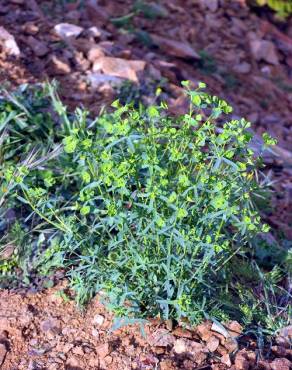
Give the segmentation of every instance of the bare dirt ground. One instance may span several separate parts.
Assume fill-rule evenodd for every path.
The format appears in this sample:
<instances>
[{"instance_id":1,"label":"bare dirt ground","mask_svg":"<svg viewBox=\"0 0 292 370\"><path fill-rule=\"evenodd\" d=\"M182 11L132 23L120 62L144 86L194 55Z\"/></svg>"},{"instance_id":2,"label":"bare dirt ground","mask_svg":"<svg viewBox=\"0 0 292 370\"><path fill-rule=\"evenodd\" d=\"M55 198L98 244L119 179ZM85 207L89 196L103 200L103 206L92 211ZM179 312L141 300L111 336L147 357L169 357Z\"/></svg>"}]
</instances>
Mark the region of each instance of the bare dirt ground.
<instances>
[{"instance_id":1,"label":"bare dirt ground","mask_svg":"<svg viewBox=\"0 0 292 370\"><path fill-rule=\"evenodd\" d=\"M255 339L240 335L242 328L237 322L231 322L226 324L228 334L224 336L221 328L206 322L193 329L184 329L179 326L171 330L159 320L154 320L144 325L144 333L138 324L112 331L112 317L99 302L98 298L94 299L85 311L78 310L74 302L68 298L68 292L64 283L42 293L33 294L2 291L0 302L0 370L31 370L35 369L58 370L64 369L73 370L99 369L110 370L123 370L138 369L143 370L206 369L256 369L287 370L291 367L292 351L288 342L292 335L292 328L287 328L280 333L273 346L259 349Z\"/></svg>"},{"instance_id":2,"label":"bare dirt ground","mask_svg":"<svg viewBox=\"0 0 292 370\"><path fill-rule=\"evenodd\" d=\"M278 22L270 13L258 14L250 11L244 0L228 1L203 1L179 0L161 1L160 16L153 21L140 14L132 18L124 27L128 32L116 27L110 19L130 14L134 1L100 1L98 5L93 1L69 3L60 1L2 0L0 4L0 25L14 37L20 53L14 57L3 45L0 31L0 80L3 85L13 88L23 83L34 83L54 78L60 82L60 95L71 108L83 105L96 114L114 99L117 89L127 97L141 98L146 103L154 100L156 87L160 86L173 114L178 114L184 111L185 101L180 84L180 80L203 81L207 83L209 91L227 99L235 109L234 117L245 116L252 122L257 133L267 130L280 141L278 154L266 159L267 169L271 169L274 182L273 209L266 217L269 223L288 240L292 240L292 207L291 203L292 185L292 21ZM64 287L60 286L34 294L0 291L0 370L32 369L112 369L116 370L137 369L158 369L162 370L183 369L259 369L282 370L291 368L292 353L289 344L289 328L268 348L260 348L255 338L239 336L241 330L237 323L231 323L231 336L225 337L207 322L194 330L183 330L180 326L171 331L163 323L154 320L145 326L145 338L138 326L127 327L114 332L110 331L111 317L95 299L84 312L78 310L73 301L62 298ZM79 35L65 38L53 27L62 22L81 26ZM132 80L135 86L124 90L124 79Z\"/></svg>"}]
</instances>

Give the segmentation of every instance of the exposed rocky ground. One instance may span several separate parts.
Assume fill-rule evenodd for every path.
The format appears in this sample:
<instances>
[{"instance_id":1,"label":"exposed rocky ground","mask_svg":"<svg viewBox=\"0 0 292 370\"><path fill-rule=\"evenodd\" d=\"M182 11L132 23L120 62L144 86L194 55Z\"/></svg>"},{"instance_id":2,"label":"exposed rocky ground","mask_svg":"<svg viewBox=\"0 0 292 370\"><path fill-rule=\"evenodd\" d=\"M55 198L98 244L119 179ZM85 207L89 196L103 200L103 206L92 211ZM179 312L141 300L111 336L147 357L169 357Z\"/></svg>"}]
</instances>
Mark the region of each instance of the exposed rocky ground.
<instances>
[{"instance_id":1,"label":"exposed rocky ground","mask_svg":"<svg viewBox=\"0 0 292 370\"><path fill-rule=\"evenodd\" d=\"M185 110L185 101L180 80L205 81L211 92L225 98L235 108L234 116L246 116L254 125L254 130L259 133L267 130L280 141L274 155L266 158L267 170L271 169L274 193L272 212L266 216L274 230L282 234L286 242L292 239L292 214L291 210L292 178L292 114L292 20L278 21L269 13L257 14L247 7L244 0L228 1L212 1L170 0L152 4L152 13L146 17L147 9L133 16L133 1L91 1L62 2L56 1L12 0L0 2L0 82L9 88L25 83L34 83L55 78L60 82L60 94L71 108L82 104L95 114L111 102L118 93L122 100L142 99L146 104L154 100L157 86L162 88L162 98L167 100L172 114L179 114ZM60 286L43 293L31 294L2 291L0 295L0 369L162 369L262 369L283 370L291 368L292 353L288 343L291 329L283 330L282 335L268 348L262 348L254 337L239 336L241 329L237 323L231 323L232 333L214 327L212 331L208 322L194 330L184 330L179 327L170 332L162 323L154 321L145 326L146 337L142 336L138 325L110 332L111 317L95 299L83 314L73 305L56 294Z\"/></svg>"},{"instance_id":2,"label":"exposed rocky ground","mask_svg":"<svg viewBox=\"0 0 292 370\"><path fill-rule=\"evenodd\" d=\"M241 335L242 327L235 321L227 323L225 327L206 322L193 329L184 329L180 326L172 329L156 319L144 325L144 333L138 324L112 331L113 325L112 318L96 298L90 304L86 311L79 311L74 302L68 298L68 292L64 283L43 293L31 294L18 294L6 291L1 291L0 310L0 370L31 370L36 369L59 370L63 369L74 370L96 369L117 370L135 369L146 370L158 369L162 370L187 369L229 369L243 370L252 369L287 370L291 368L292 352L290 341L292 337L292 326L283 329L272 345L260 347L255 338Z\"/></svg>"}]
</instances>

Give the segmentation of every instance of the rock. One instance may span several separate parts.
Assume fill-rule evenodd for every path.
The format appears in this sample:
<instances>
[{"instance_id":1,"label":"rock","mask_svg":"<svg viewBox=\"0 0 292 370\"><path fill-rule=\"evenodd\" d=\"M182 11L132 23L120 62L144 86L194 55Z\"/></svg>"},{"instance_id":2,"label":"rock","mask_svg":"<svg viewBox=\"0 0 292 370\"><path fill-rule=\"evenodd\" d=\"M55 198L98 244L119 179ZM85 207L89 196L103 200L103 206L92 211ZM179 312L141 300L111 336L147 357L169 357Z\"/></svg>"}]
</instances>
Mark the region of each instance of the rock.
<instances>
[{"instance_id":1,"label":"rock","mask_svg":"<svg viewBox=\"0 0 292 370\"><path fill-rule=\"evenodd\" d=\"M168 330L164 329L158 329L148 338L148 342L151 346L156 347L165 347L173 345L174 341L175 341L174 336L170 334Z\"/></svg>"},{"instance_id":2,"label":"rock","mask_svg":"<svg viewBox=\"0 0 292 370\"><path fill-rule=\"evenodd\" d=\"M71 356L67 359L66 364L66 369L71 370L71 369L73 370L74 369L79 370L80 368L80 370L83 368L79 365L81 365L78 359L74 356Z\"/></svg>"},{"instance_id":3,"label":"rock","mask_svg":"<svg viewBox=\"0 0 292 370\"><path fill-rule=\"evenodd\" d=\"M176 41L169 38L165 38L154 34L150 34L151 38L154 43L155 44L163 51L167 54L180 58L190 59L194 59L198 60L201 59L198 53L192 48L190 44L179 41Z\"/></svg>"},{"instance_id":4,"label":"rock","mask_svg":"<svg viewBox=\"0 0 292 370\"><path fill-rule=\"evenodd\" d=\"M113 358L110 356L106 356L104 359L105 364L109 365L113 362Z\"/></svg>"},{"instance_id":5,"label":"rock","mask_svg":"<svg viewBox=\"0 0 292 370\"><path fill-rule=\"evenodd\" d=\"M28 22L24 24L22 28L24 32L25 33L31 35L35 35L39 32L39 28L35 23L31 22Z\"/></svg>"},{"instance_id":6,"label":"rock","mask_svg":"<svg viewBox=\"0 0 292 370\"><path fill-rule=\"evenodd\" d=\"M204 6L210 10L210 11L215 12L218 10L218 0L201 0L201 2Z\"/></svg>"},{"instance_id":7,"label":"rock","mask_svg":"<svg viewBox=\"0 0 292 370\"><path fill-rule=\"evenodd\" d=\"M266 360L258 360L257 363L257 368L261 370L271 370L271 368L269 362Z\"/></svg>"},{"instance_id":8,"label":"rock","mask_svg":"<svg viewBox=\"0 0 292 370\"><path fill-rule=\"evenodd\" d=\"M82 347L81 346L77 346L72 349L72 353L76 355L84 356L84 352Z\"/></svg>"},{"instance_id":9,"label":"rock","mask_svg":"<svg viewBox=\"0 0 292 370\"><path fill-rule=\"evenodd\" d=\"M54 335L56 334L60 334L61 332L61 326L59 321L54 319L47 319L49 320L45 320L40 323L40 330L45 333L50 333Z\"/></svg>"},{"instance_id":10,"label":"rock","mask_svg":"<svg viewBox=\"0 0 292 370\"><path fill-rule=\"evenodd\" d=\"M230 335L226 328L222 325L216 322L213 322L211 329L214 332L218 333L223 337L228 338Z\"/></svg>"},{"instance_id":11,"label":"rock","mask_svg":"<svg viewBox=\"0 0 292 370\"><path fill-rule=\"evenodd\" d=\"M271 349L274 354L279 357L284 357L286 356L286 352L287 352L286 348L282 346L272 346Z\"/></svg>"},{"instance_id":12,"label":"rock","mask_svg":"<svg viewBox=\"0 0 292 370\"><path fill-rule=\"evenodd\" d=\"M236 340L230 337L228 337L224 343L225 344L223 344L226 349L227 349L229 353L231 353L235 352L238 348L238 344Z\"/></svg>"},{"instance_id":13,"label":"rock","mask_svg":"<svg viewBox=\"0 0 292 370\"><path fill-rule=\"evenodd\" d=\"M209 351L211 352L215 352L217 349L220 343L219 339L214 336L212 336L207 342L206 344Z\"/></svg>"},{"instance_id":14,"label":"rock","mask_svg":"<svg viewBox=\"0 0 292 370\"><path fill-rule=\"evenodd\" d=\"M200 365L201 364L206 360L208 351L206 347L206 346L201 343L196 342L192 341L189 341L189 348L188 352L191 353L195 362Z\"/></svg>"},{"instance_id":15,"label":"rock","mask_svg":"<svg viewBox=\"0 0 292 370\"><path fill-rule=\"evenodd\" d=\"M279 331L279 335L283 337L286 337L288 339L292 339L292 325L288 325L290 326L287 326L283 328Z\"/></svg>"},{"instance_id":16,"label":"rock","mask_svg":"<svg viewBox=\"0 0 292 370\"><path fill-rule=\"evenodd\" d=\"M241 351L236 354L234 363L235 365L235 369L238 370L248 370L249 368L249 363L248 359L244 356L244 352L243 354Z\"/></svg>"},{"instance_id":17,"label":"rock","mask_svg":"<svg viewBox=\"0 0 292 370\"><path fill-rule=\"evenodd\" d=\"M233 67L233 71L240 74L248 74L251 70L251 66L250 64L246 62L243 62L238 64Z\"/></svg>"},{"instance_id":18,"label":"rock","mask_svg":"<svg viewBox=\"0 0 292 370\"><path fill-rule=\"evenodd\" d=\"M93 89L98 89L105 86L118 86L122 84L123 83L123 79L114 76L98 73L92 73L87 76L87 79Z\"/></svg>"},{"instance_id":19,"label":"rock","mask_svg":"<svg viewBox=\"0 0 292 370\"><path fill-rule=\"evenodd\" d=\"M291 345L292 335L292 325L280 329L279 334L276 338L276 343L283 346L287 348ZM289 162L289 157L286 159L284 155L286 153L283 153L282 158L283 156L288 163L292 163L292 155ZM280 154L279 154L280 156L282 155Z\"/></svg>"},{"instance_id":20,"label":"rock","mask_svg":"<svg viewBox=\"0 0 292 370\"><path fill-rule=\"evenodd\" d=\"M0 49L9 55L18 56L20 55L20 51L18 46L13 35L10 34L4 27L0 26Z\"/></svg>"},{"instance_id":21,"label":"rock","mask_svg":"<svg viewBox=\"0 0 292 370\"><path fill-rule=\"evenodd\" d=\"M250 43L251 52L254 57L257 61L261 61L262 60L269 63L274 65L278 65L279 64L279 60L277 52L275 46L271 41L263 40L255 39L257 40L252 40Z\"/></svg>"},{"instance_id":22,"label":"rock","mask_svg":"<svg viewBox=\"0 0 292 370\"><path fill-rule=\"evenodd\" d=\"M220 360L222 361L220 362L228 366L229 367L231 367L231 362L229 354L224 354L225 355L222 355Z\"/></svg>"},{"instance_id":23,"label":"rock","mask_svg":"<svg viewBox=\"0 0 292 370\"><path fill-rule=\"evenodd\" d=\"M138 73L144 70L146 63L145 61L133 60L130 61L119 58L105 57L101 57L94 63L93 67L93 71L96 72L102 71L103 73L108 75L130 80L134 82L138 82Z\"/></svg>"},{"instance_id":24,"label":"rock","mask_svg":"<svg viewBox=\"0 0 292 370\"><path fill-rule=\"evenodd\" d=\"M169 359L161 361L159 365L160 365L160 370L175 370L176 368L173 364L171 360Z\"/></svg>"},{"instance_id":25,"label":"rock","mask_svg":"<svg viewBox=\"0 0 292 370\"><path fill-rule=\"evenodd\" d=\"M187 351L186 341L182 339L178 339L177 341L176 339L173 349L176 354L180 354L188 352Z\"/></svg>"},{"instance_id":26,"label":"rock","mask_svg":"<svg viewBox=\"0 0 292 370\"><path fill-rule=\"evenodd\" d=\"M227 349L220 344L217 349L216 351L222 356L226 354L228 354L228 353Z\"/></svg>"},{"instance_id":27,"label":"rock","mask_svg":"<svg viewBox=\"0 0 292 370\"><path fill-rule=\"evenodd\" d=\"M105 55L104 50L97 45L95 46L94 46L89 50L87 54L87 58L90 62L94 63L96 61L100 58L104 57Z\"/></svg>"},{"instance_id":28,"label":"rock","mask_svg":"<svg viewBox=\"0 0 292 370\"><path fill-rule=\"evenodd\" d=\"M54 55L51 58L51 64L52 72L57 75L65 75L70 73L71 72L71 68L68 62L68 61L63 60Z\"/></svg>"},{"instance_id":29,"label":"rock","mask_svg":"<svg viewBox=\"0 0 292 370\"><path fill-rule=\"evenodd\" d=\"M243 329L243 327L236 321L231 321L225 324L225 325L227 328L229 333L232 337L236 337L240 335L242 333Z\"/></svg>"},{"instance_id":30,"label":"rock","mask_svg":"<svg viewBox=\"0 0 292 370\"><path fill-rule=\"evenodd\" d=\"M7 349L5 345L1 343L0 344L0 367L2 366L5 360L7 352Z\"/></svg>"},{"instance_id":31,"label":"rock","mask_svg":"<svg viewBox=\"0 0 292 370\"><path fill-rule=\"evenodd\" d=\"M99 314L98 314L94 316L93 320L93 324L97 326L102 326L105 320L104 316L103 316Z\"/></svg>"},{"instance_id":32,"label":"rock","mask_svg":"<svg viewBox=\"0 0 292 370\"><path fill-rule=\"evenodd\" d=\"M96 347L96 353L99 358L100 359L104 359L108 354L109 356L110 351L108 343L103 343L105 344L102 344Z\"/></svg>"},{"instance_id":33,"label":"rock","mask_svg":"<svg viewBox=\"0 0 292 370\"><path fill-rule=\"evenodd\" d=\"M98 330L94 329L93 327L91 333L93 337L98 338L99 338L99 334Z\"/></svg>"},{"instance_id":34,"label":"rock","mask_svg":"<svg viewBox=\"0 0 292 370\"><path fill-rule=\"evenodd\" d=\"M291 369L292 363L288 359L284 358L278 358L274 360L273 360L271 364L270 365L272 370L287 370Z\"/></svg>"},{"instance_id":35,"label":"rock","mask_svg":"<svg viewBox=\"0 0 292 370\"><path fill-rule=\"evenodd\" d=\"M176 329L172 331L172 334L178 337L181 337L191 339L193 336L192 332L190 330L184 329L180 327L177 327Z\"/></svg>"},{"instance_id":36,"label":"rock","mask_svg":"<svg viewBox=\"0 0 292 370\"><path fill-rule=\"evenodd\" d=\"M90 27L87 31L88 35L97 39L104 40L105 40L111 36L111 33L106 31L106 30L93 26L94 27Z\"/></svg>"},{"instance_id":37,"label":"rock","mask_svg":"<svg viewBox=\"0 0 292 370\"><path fill-rule=\"evenodd\" d=\"M211 329L212 324L209 322L204 322L196 327L196 332L202 340L207 341L213 336L213 332L212 334Z\"/></svg>"},{"instance_id":38,"label":"rock","mask_svg":"<svg viewBox=\"0 0 292 370\"><path fill-rule=\"evenodd\" d=\"M56 25L55 25L54 29L57 34L63 39L72 38L76 38L82 33L84 29L81 27L77 26L73 24L67 23L61 23Z\"/></svg>"},{"instance_id":39,"label":"rock","mask_svg":"<svg viewBox=\"0 0 292 370\"><path fill-rule=\"evenodd\" d=\"M87 31L88 35L93 37L96 38L100 39L102 35L102 32L100 28L93 26L94 27L90 27Z\"/></svg>"},{"instance_id":40,"label":"rock","mask_svg":"<svg viewBox=\"0 0 292 370\"><path fill-rule=\"evenodd\" d=\"M27 43L31 48L36 56L41 57L45 56L49 51L49 49L45 43L36 39L35 37L31 36L29 36L26 41L27 41Z\"/></svg>"}]
</instances>

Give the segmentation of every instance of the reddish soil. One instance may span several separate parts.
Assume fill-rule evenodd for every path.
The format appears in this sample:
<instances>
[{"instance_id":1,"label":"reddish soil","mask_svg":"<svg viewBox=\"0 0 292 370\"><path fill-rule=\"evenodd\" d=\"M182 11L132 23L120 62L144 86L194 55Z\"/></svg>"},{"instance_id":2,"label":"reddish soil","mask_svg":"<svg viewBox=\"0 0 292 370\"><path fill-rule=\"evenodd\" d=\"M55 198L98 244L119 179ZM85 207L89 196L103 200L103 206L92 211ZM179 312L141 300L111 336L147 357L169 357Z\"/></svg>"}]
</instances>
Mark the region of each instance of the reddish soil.
<instances>
[{"instance_id":1,"label":"reddish soil","mask_svg":"<svg viewBox=\"0 0 292 370\"><path fill-rule=\"evenodd\" d=\"M136 91L145 102L153 102L155 86L162 85L164 98L168 101L171 111L177 115L184 110L185 102L180 84L180 80L203 81L207 83L209 91L227 99L235 109L233 117L246 116L254 125L254 130L260 133L266 129L280 141L278 155L266 159L267 169L271 169L274 182L273 211L265 217L275 230L281 231L287 240L292 240L292 156L291 152L292 134L292 21L277 22L271 14L257 15L246 6L244 0L224 1L211 1L171 0L160 1L167 16L154 21L138 15L132 20L132 28L140 29L139 38L154 34L155 45L150 47L139 42L133 33L123 33L109 19L130 13L133 0L99 1L99 7L92 1L70 3L65 1L1 0L0 5L0 24L14 37L21 52L19 57L10 56L0 47L0 82L8 87L55 78L60 82L60 95L71 108L82 104L95 113L114 99L115 91L109 82L93 85L89 81L95 65L103 57L145 61L145 68L138 76ZM183 330L179 327L170 333L160 321L153 321L145 326L146 337L142 336L138 325L111 332L111 317L95 298L85 312L80 312L72 301L66 302L55 293L63 287L59 286L42 293L32 294L0 291L0 368L4 370L29 369L76 369L112 369L116 370L137 369L158 369L162 370L183 369L258 369L283 370L291 368L292 353L288 343L291 327L278 338L269 351L259 348L252 338L237 337L235 341L211 330L208 322L193 330ZM77 38L64 41L54 32L54 25L64 21L81 26L84 30ZM93 26L98 28L94 36L88 30ZM180 43L167 45L167 40ZM196 58L194 53L200 53L201 59ZM136 73L130 68L131 77Z\"/></svg>"},{"instance_id":2,"label":"reddish soil","mask_svg":"<svg viewBox=\"0 0 292 370\"><path fill-rule=\"evenodd\" d=\"M288 343L292 336L292 327L286 328L276 340L275 345L271 347L268 359L263 360L263 355L267 356L267 350L259 351L255 340L241 336L241 326L234 321L226 325L228 335L227 338L220 334L221 329L215 326L211 330L211 323L207 322L194 329L185 329L178 327L169 331L160 320L152 320L144 325L144 334L138 324L112 331L112 317L99 302L98 298L94 299L85 311L79 311L73 300L65 299L60 292L68 292L64 283L42 293L33 294L2 291L0 295L0 370L31 370L35 369L50 370L85 370L89 369L120 370L137 369L141 370L210 369L261 369L288 370L292 359L292 351Z\"/></svg>"}]
</instances>

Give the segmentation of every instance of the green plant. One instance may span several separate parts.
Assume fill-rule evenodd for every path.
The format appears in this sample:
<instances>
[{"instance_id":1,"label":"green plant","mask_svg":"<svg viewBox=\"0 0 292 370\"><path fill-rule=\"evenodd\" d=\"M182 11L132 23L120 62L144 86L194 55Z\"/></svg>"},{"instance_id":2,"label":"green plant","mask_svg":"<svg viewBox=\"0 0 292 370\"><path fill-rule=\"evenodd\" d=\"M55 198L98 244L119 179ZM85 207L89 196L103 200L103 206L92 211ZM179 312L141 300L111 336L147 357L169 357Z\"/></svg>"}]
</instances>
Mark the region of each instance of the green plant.
<instances>
[{"instance_id":1,"label":"green plant","mask_svg":"<svg viewBox=\"0 0 292 370\"><path fill-rule=\"evenodd\" d=\"M66 268L71 285L75 289L77 302L83 304L99 291L105 291L104 299L117 316L140 318L158 315L165 319L187 318L190 322L196 323L206 315L226 318L219 296L223 286L231 287L229 272L234 258L250 252L254 236L260 231L267 231L268 227L262 223L254 201L261 189L256 180L257 163L249 146L252 135L248 130L250 123L243 119L237 120L228 119L220 128L217 122L233 110L226 102L205 92L205 84L200 83L198 89L190 90L188 82L183 82L190 104L189 112L179 118L168 117L166 103L145 108L140 104L136 109L132 104L121 105L118 101L113 103L114 113L105 113L93 120L89 118L88 112L77 109L74 115L69 114L59 99L53 86L49 85L44 89L28 90L19 95L7 96L0 104L2 150L0 164L1 178L0 195L2 211L12 206L24 225L31 231L30 239L38 241L32 258L34 269L46 275L59 268ZM268 135L264 135L265 144L274 142Z\"/></svg>"},{"instance_id":2,"label":"green plant","mask_svg":"<svg viewBox=\"0 0 292 370\"><path fill-rule=\"evenodd\" d=\"M267 5L268 6L277 13L280 17L284 18L290 16L292 13L292 4L290 0L256 0L256 4L260 6L261 6Z\"/></svg>"}]
</instances>

